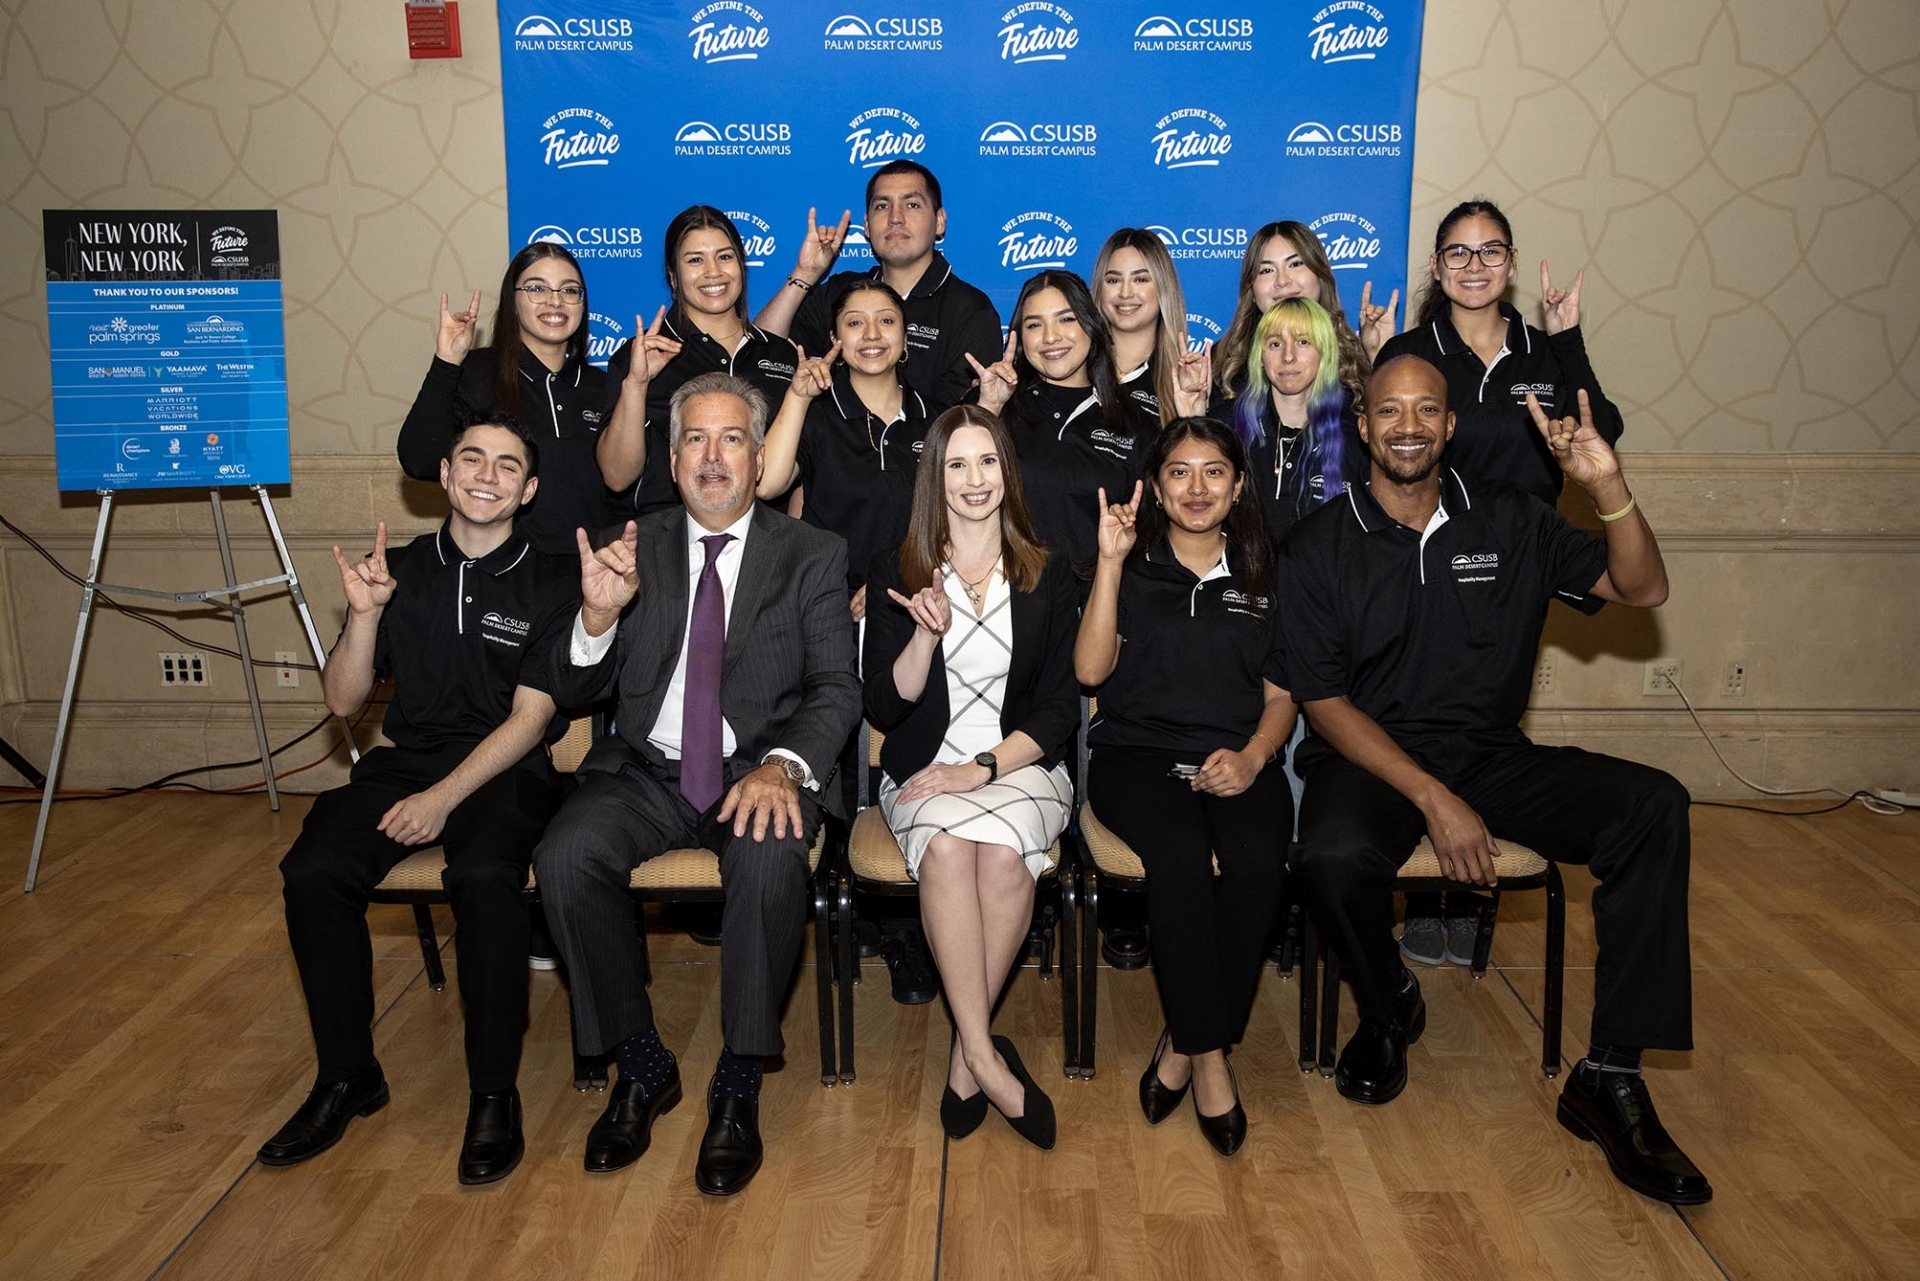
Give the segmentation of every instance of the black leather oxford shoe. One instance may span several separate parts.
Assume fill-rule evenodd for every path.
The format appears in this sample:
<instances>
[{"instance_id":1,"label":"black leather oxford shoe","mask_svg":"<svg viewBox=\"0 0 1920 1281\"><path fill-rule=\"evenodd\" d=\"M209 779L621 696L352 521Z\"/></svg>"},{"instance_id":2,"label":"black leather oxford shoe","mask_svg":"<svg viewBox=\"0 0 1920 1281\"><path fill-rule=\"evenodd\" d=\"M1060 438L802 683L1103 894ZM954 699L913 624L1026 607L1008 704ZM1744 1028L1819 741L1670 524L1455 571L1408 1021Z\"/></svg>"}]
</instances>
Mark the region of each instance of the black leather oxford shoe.
<instances>
[{"instance_id":1,"label":"black leather oxford shoe","mask_svg":"<svg viewBox=\"0 0 1920 1281\"><path fill-rule=\"evenodd\" d=\"M717 1196L731 1195L743 1190L762 1166L763 1147L757 1123L758 1099L729 1098L710 1099L708 1125L700 1145L696 1169L696 1186L701 1193Z\"/></svg>"},{"instance_id":2,"label":"black leather oxford shoe","mask_svg":"<svg viewBox=\"0 0 1920 1281\"><path fill-rule=\"evenodd\" d=\"M1557 1107L1557 1119L1565 1130L1600 1146L1615 1177L1632 1190L1653 1199L1675 1205L1699 1205L1712 1200L1712 1190L1706 1177L1676 1145L1660 1121L1641 1074L1630 1072L1603 1072L1580 1066L1568 1078Z\"/></svg>"},{"instance_id":3,"label":"black leather oxford shoe","mask_svg":"<svg viewBox=\"0 0 1920 1281\"><path fill-rule=\"evenodd\" d=\"M501 1093L472 1093L457 1173L458 1181L464 1185L487 1184L506 1177L521 1161L525 1149L522 1131L521 1101L516 1089Z\"/></svg>"},{"instance_id":4,"label":"black leather oxford shoe","mask_svg":"<svg viewBox=\"0 0 1920 1281\"><path fill-rule=\"evenodd\" d=\"M387 1106L391 1096L378 1062L348 1080L315 1086L295 1114L258 1150L257 1159L268 1166L294 1165L322 1153L339 1141L351 1120L358 1116L368 1116Z\"/></svg>"},{"instance_id":5,"label":"black leather oxford shoe","mask_svg":"<svg viewBox=\"0 0 1920 1281\"><path fill-rule=\"evenodd\" d=\"M664 1085L649 1097L638 1081L621 1076L608 1090L609 1101L601 1116L590 1129L586 1144L584 1166L588 1172L605 1172L622 1168L638 1160L650 1144L651 1129L656 1120L671 1110L682 1098L682 1081L676 1061L672 1074Z\"/></svg>"},{"instance_id":6,"label":"black leather oxford shoe","mask_svg":"<svg viewBox=\"0 0 1920 1281\"><path fill-rule=\"evenodd\" d=\"M1416 981L1399 994L1395 1018L1391 1023L1365 1017L1340 1054L1335 1073L1336 1088L1343 1097L1367 1104L1385 1104L1401 1094L1407 1082L1407 1048L1423 1034L1427 1011Z\"/></svg>"}]
</instances>

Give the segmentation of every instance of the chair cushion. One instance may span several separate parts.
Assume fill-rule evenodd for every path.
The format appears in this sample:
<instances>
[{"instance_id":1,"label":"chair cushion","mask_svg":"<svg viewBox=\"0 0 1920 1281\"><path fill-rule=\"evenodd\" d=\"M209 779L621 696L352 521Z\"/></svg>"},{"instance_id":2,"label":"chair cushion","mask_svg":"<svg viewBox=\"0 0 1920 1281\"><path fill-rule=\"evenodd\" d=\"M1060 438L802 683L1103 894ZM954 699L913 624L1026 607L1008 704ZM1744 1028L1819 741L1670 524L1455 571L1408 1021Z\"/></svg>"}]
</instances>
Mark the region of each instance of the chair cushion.
<instances>
[{"instance_id":1,"label":"chair cushion","mask_svg":"<svg viewBox=\"0 0 1920 1281\"><path fill-rule=\"evenodd\" d=\"M857 879L891 885L909 885L913 883L905 859L878 806L871 806L858 813L850 834L848 851L849 865ZM1047 850L1047 871L1057 870L1061 857L1061 847L1057 838Z\"/></svg>"},{"instance_id":2,"label":"chair cushion","mask_svg":"<svg viewBox=\"0 0 1920 1281\"><path fill-rule=\"evenodd\" d=\"M1495 860L1495 872L1498 877L1517 879L1545 874L1549 861L1531 849L1512 841L1495 838L1498 855ZM1424 836L1397 873L1400 879L1442 879L1442 874L1438 858L1430 840Z\"/></svg>"},{"instance_id":3,"label":"chair cushion","mask_svg":"<svg viewBox=\"0 0 1920 1281\"><path fill-rule=\"evenodd\" d=\"M1143 879L1145 874L1144 865L1132 847L1099 821L1089 805L1083 805L1080 812L1081 832L1089 853L1100 872L1113 876ZM1219 875L1217 854L1213 859L1213 873Z\"/></svg>"},{"instance_id":4,"label":"chair cushion","mask_svg":"<svg viewBox=\"0 0 1920 1281\"><path fill-rule=\"evenodd\" d=\"M690 890L709 889L717 892L722 888L718 856L702 847L671 850L638 865L630 875L629 890ZM825 826L823 822L809 851L809 871L817 870L824 846Z\"/></svg>"},{"instance_id":5,"label":"chair cushion","mask_svg":"<svg viewBox=\"0 0 1920 1281\"><path fill-rule=\"evenodd\" d=\"M396 864L375 888L375 892L414 893L442 890L442 877L446 863L444 848L436 844L409 855Z\"/></svg>"}]
</instances>

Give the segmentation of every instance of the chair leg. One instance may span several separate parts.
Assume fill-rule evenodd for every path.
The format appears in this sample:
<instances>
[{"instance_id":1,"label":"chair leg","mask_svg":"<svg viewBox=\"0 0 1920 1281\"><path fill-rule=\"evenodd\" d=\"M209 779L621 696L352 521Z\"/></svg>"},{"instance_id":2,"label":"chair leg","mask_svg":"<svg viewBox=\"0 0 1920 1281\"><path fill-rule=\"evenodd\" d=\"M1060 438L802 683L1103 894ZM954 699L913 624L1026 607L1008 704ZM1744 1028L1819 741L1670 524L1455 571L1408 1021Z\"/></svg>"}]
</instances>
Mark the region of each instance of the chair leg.
<instances>
[{"instance_id":1,"label":"chair leg","mask_svg":"<svg viewBox=\"0 0 1920 1281\"><path fill-rule=\"evenodd\" d=\"M1483 979L1489 964L1500 895L1498 890L1494 890L1482 902L1479 909L1474 949L1469 971L1475 979Z\"/></svg>"},{"instance_id":2,"label":"chair leg","mask_svg":"<svg viewBox=\"0 0 1920 1281\"><path fill-rule=\"evenodd\" d=\"M832 924L829 891L831 878L824 861L812 879L814 918L816 989L822 1088L830 1088L838 1083L835 1055L832 992Z\"/></svg>"},{"instance_id":3,"label":"chair leg","mask_svg":"<svg viewBox=\"0 0 1920 1281\"><path fill-rule=\"evenodd\" d=\"M414 903L412 907L426 971L431 987L436 991L443 991L446 985L446 979L439 950L438 940L430 909L426 904Z\"/></svg>"},{"instance_id":4,"label":"chair leg","mask_svg":"<svg viewBox=\"0 0 1920 1281\"><path fill-rule=\"evenodd\" d=\"M1082 926L1083 982L1081 1004L1079 1063L1081 1080L1092 1080L1096 1074L1099 961L1098 943L1099 913L1099 873L1088 866L1082 890Z\"/></svg>"},{"instance_id":5,"label":"chair leg","mask_svg":"<svg viewBox=\"0 0 1920 1281\"><path fill-rule=\"evenodd\" d=\"M653 975L651 969L650 951L648 946L644 902L636 897L633 904L636 934L638 938L641 964L641 975L644 987L650 990Z\"/></svg>"},{"instance_id":6,"label":"chair leg","mask_svg":"<svg viewBox=\"0 0 1920 1281\"><path fill-rule=\"evenodd\" d=\"M839 1079L845 1085L855 1081L854 1043L854 988L860 979L854 940L856 919L850 878L844 875L836 875L835 899L837 926L836 934L839 957Z\"/></svg>"},{"instance_id":7,"label":"chair leg","mask_svg":"<svg viewBox=\"0 0 1920 1281\"><path fill-rule=\"evenodd\" d=\"M1276 964L1276 974L1283 979L1291 979L1300 962L1302 905L1292 900L1283 892L1281 917L1283 928L1283 936Z\"/></svg>"},{"instance_id":8,"label":"chair leg","mask_svg":"<svg viewBox=\"0 0 1920 1281\"><path fill-rule=\"evenodd\" d=\"M1542 1068L1546 1078L1553 1079L1560 1070L1565 939L1565 901L1564 886L1557 864L1549 864L1546 890L1547 901L1545 987L1542 1016L1543 1028Z\"/></svg>"},{"instance_id":9,"label":"chair leg","mask_svg":"<svg viewBox=\"0 0 1920 1281\"><path fill-rule=\"evenodd\" d=\"M1325 949L1323 960L1325 973L1322 1000L1318 1069L1322 1077L1331 1077L1335 1071L1338 1039L1337 1034L1340 990L1339 981L1340 962L1336 950L1329 944Z\"/></svg>"},{"instance_id":10,"label":"chair leg","mask_svg":"<svg viewBox=\"0 0 1920 1281\"><path fill-rule=\"evenodd\" d=\"M1079 1077L1080 1025L1079 977L1077 973L1076 937L1080 872L1076 866L1064 870L1059 881L1060 914L1059 937L1063 1042L1063 1071L1070 1080Z\"/></svg>"},{"instance_id":11,"label":"chair leg","mask_svg":"<svg viewBox=\"0 0 1920 1281\"><path fill-rule=\"evenodd\" d=\"M1050 982L1054 975L1054 967L1053 956L1055 941L1056 913L1053 905L1049 904L1042 908L1040 925L1041 949L1039 976L1042 982Z\"/></svg>"},{"instance_id":12,"label":"chair leg","mask_svg":"<svg viewBox=\"0 0 1920 1281\"><path fill-rule=\"evenodd\" d=\"M1317 1005L1319 990L1318 976L1319 940L1311 919L1303 915L1300 923L1299 982L1298 1004L1299 1008L1299 1031L1298 1064L1303 1074L1314 1071L1318 1060Z\"/></svg>"}]
</instances>

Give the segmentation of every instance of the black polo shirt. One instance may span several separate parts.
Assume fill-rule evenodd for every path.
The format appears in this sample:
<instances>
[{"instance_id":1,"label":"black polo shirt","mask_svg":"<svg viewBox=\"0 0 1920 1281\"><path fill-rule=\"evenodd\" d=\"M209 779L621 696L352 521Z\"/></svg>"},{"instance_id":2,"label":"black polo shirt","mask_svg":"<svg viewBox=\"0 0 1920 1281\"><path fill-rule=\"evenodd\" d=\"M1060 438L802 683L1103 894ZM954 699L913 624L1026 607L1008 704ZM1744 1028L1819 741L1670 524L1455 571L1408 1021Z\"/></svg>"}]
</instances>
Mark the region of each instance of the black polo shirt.
<instances>
[{"instance_id":1,"label":"black polo shirt","mask_svg":"<svg viewBox=\"0 0 1920 1281\"><path fill-rule=\"evenodd\" d=\"M682 343L680 352L648 383L646 418L646 462L642 475L633 488L618 497L615 519L623 521L682 504L670 470L670 401L677 388L697 376L712 372L728 372L749 382L767 398L769 423L782 401L796 369L797 358L793 342L743 321L746 340L732 354L688 320L682 308L676 306L664 319L662 333ZM632 338L616 349L608 364L604 410L610 421L630 367Z\"/></svg>"},{"instance_id":2,"label":"black polo shirt","mask_svg":"<svg viewBox=\"0 0 1920 1281\"><path fill-rule=\"evenodd\" d=\"M846 365L837 365L830 390L810 401L795 459L804 493L802 521L841 536L848 543L848 585L850 594L864 584L871 558L905 539L911 508L915 473L929 424L928 408L919 393L903 385L901 417L886 423L868 409L853 390Z\"/></svg>"},{"instance_id":3,"label":"black polo shirt","mask_svg":"<svg viewBox=\"0 0 1920 1281\"><path fill-rule=\"evenodd\" d=\"M1271 584L1251 587L1223 547L1221 563L1204 578L1193 575L1163 538L1156 546L1130 556L1122 573L1116 627L1123 640L1114 670L1099 691L1099 710L1087 737L1091 746L1164 750L1199 764L1215 749L1243 749L1258 726L1264 706L1263 678L1284 689Z\"/></svg>"},{"instance_id":4,"label":"black polo shirt","mask_svg":"<svg viewBox=\"0 0 1920 1281\"><path fill-rule=\"evenodd\" d=\"M903 300L909 353L903 372L907 385L920 394L933 415L964 400L976 377L963 355L970 351L984 368L1002 358L1005 340L997 312L987 294L958 277L942 254L935 249L923 274ZM877 263L865 272L837 272L815 284L802 301L788 330L791 338L816 357L829 349L833 343L831 305L841 283L852 278L882 279L884 267Z\"/></svg>"},{"instance_id":5,"label":"black polo shirt","mask_svg":"<svg viewBox=\"0 0 1920 1281\"><path fill-rule=\"evenodd\" d=\"M1518 724L1528 704L1533 667L1547 604L1555 598L1581 603L1608 566L1605 540L1580 531L1535 497L1498 482L1465 486L1457 472L1443 465L1441 506L1424 534L1391 520L1364 485L1301 519L1279 551L1285 686L1300 703L1345 695L1423 766L1467 740L1524 742ZM1318 737L1309 737L1295 757L1302 776L1335 750Z\"/></svg>"},{"instance_id":6,"label":"black polo shirt","mask_svg":"<svg viewBox=\"0 0 1920 1281\"><path fill-rule=\"evenodd\" d=\"M568 644L580 597L578 559L540 555L518 531L500 547L476 560L466 559L445 524L435 533L423 535L388 556L388 569L397 586L378 623L374 660L376 681L392 675L393 689L383 732L400 749L427 751L454 745L476 745L508 719L517 686L551 692L549 657L554 646ZM566 724L557 717L546 741L554 741Z\"/></svg>"},{"instance_id":7,"label":"black polo shirt","mask_svg":"<svg viewBox=\"0 0 1920 1281\"><path fill-rule=\"evenodd\" d=\"M1151 417L1157 422L1161 419L1157 385L1157 352L1145 362L1119 379L1121 393L1143 414Z\"/></svg>"},{"instance_id":8,"label":"black polo shirt","mask_svg":"<svg viewBox=\"0 0 1920 1281\"><path fill-rule=\"evenodd\" d=\"M1525 395L1531 390L1549 417L1578 417L1577 390L1587 390L1595 427L1611 447L1624 431L1620 411L1604 396L1588 358L1580 326L1551 336L1525 323L1514 308L1502 302L1498 308L1509 324L1504 351L1489 368L1460 336L1447 315L1428 325L1396 335L1383 346L1375 366L1399 355L1416 354L1438 367L1447 379L1449 407L1456 415L1455 433L1447 451L1447 463L1473 484L1502 480L1555 506L1564 477L1526 408Z\"/></svg>"},{"instance_id":9,"label":"black polo shirt","mask_svg":"<svg viewBox=\"0 0 1920 1281\"><path fill-rule=\"evenodd\" d=\"M1085 569L1097 554L1098 492L1103 487L1110 502L1126 502L1136 481L1144 479L1147 454L1159 425L1157 417L1148 418L1137 404L1124 398L1113 424L1108 421L1093 389L1058 386L1031 375L1014 393L1002 415L1018 456L1027 503L1040 537L1052 549L1064 552L1078 569Z\"/></svg>"},{"instance_id":10,"label":"black polo shirt","mask_svg":"<svg viewBox=\"0 0 1920 1281\"><path fill-rule=\"evenodd\" d=\"M516 515L516 530L544 554L569 555L576 551L575 528L595 531L607 522L613 497L605 487L595 453L602 424L605 374L591 365L573 361L552 372L523 345L520 352L521 404L514 413L536 438L539 449L539 488L533 501ZM491 348L477 348L458 366L435 357L401 429L397 450L405 474L434 484L454 430L476 412L495 408L493 388L494 358Z\"/></svg>"}]
</instances>

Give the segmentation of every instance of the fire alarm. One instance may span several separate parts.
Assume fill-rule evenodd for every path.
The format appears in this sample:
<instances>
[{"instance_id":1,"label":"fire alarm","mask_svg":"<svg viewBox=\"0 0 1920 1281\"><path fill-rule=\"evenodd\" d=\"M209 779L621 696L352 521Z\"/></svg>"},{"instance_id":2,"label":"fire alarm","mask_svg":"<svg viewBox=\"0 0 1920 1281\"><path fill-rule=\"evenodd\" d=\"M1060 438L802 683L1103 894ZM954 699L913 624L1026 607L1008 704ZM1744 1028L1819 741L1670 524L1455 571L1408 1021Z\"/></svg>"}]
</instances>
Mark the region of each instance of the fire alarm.
<instances>
[{"instance_id":1,"label":"fire alarm","mask_svg":"<svg viewBox=\"0 0 1920 1281\"><path fill-rule=\"evenodd\" d=\"M455 58L462 56L458 6L456 0L405 0L409 55L412 59Z\"/></svg>"}]
</instances>

